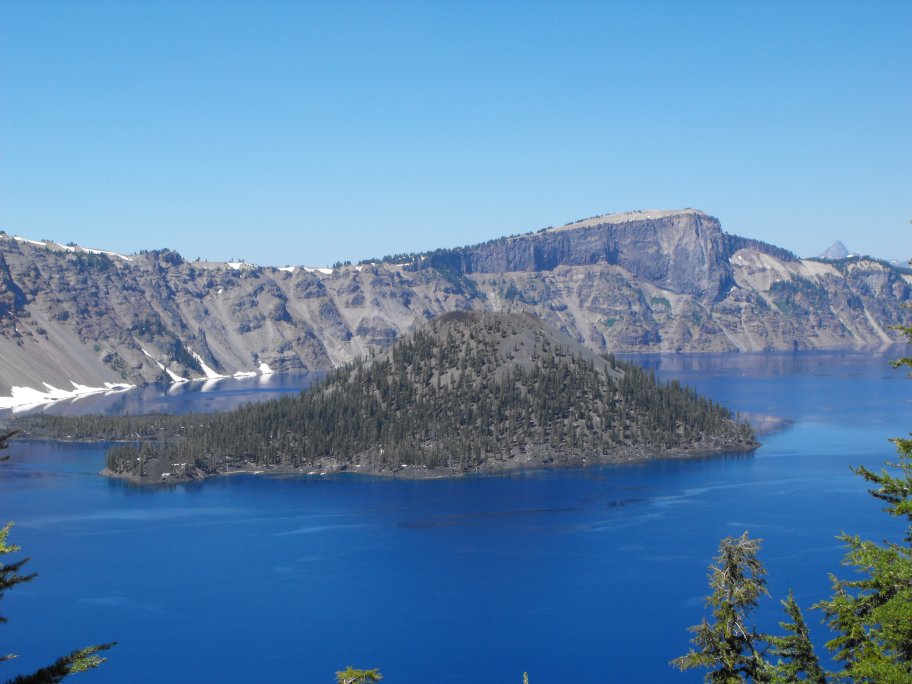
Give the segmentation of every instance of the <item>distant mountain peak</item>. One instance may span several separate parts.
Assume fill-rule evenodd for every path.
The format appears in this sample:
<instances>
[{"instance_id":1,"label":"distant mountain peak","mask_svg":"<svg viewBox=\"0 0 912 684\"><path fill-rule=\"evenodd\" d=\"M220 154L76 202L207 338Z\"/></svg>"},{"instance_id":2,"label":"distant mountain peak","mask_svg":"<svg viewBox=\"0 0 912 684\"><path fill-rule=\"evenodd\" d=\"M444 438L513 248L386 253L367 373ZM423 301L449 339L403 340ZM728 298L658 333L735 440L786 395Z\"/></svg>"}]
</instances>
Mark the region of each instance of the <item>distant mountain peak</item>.
<instances>
[{"instance_id":1,"label":"distant mountain peak","mask_svg":"<svg viewBox=\"0 0 912 684\"><path fill-rule=\"evenodd\" d=\"M0 234L0 405L21 406L19 387L42 397L73 386L106 387L106 383L142 384L206 378L202 361L218 375L259 375L264 365L277 372L322 371L385 348L420 323L452 310L531 312L597 352L714 351L875 347L901 341L891 324L912 324L912 314L902 305L912 298L911 273L874 260L809 262L779 247L724 232L718 219L691 208L667 211L643 210L582 219L562 228L548 228L467 246L396 255L328 268L259 267L234 257L227 262L187 261L170 249L145 250L129 255Z\"/></svg>"},{"instance_id":2,"label":"distant mountain peak","mask_svg":"<svg viewBox=\"0 0 912 684\"><path fill-rule=\"evenodd\" d=\"M819 255L819 259L836 260L843 259L849 256L849 251L840 240L836 240L832 245Z\"/></svg>"}]
</instances>

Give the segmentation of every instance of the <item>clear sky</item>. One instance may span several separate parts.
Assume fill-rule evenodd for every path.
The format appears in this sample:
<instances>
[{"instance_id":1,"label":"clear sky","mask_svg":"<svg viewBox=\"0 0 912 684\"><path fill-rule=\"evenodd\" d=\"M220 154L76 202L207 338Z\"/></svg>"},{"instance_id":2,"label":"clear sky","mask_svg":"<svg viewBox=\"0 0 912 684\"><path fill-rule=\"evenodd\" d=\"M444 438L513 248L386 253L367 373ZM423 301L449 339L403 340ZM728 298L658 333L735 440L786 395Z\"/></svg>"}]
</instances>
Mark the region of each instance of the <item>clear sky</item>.
<instances>
[{"instance_id":1,"label":"clear sky","mask_svg":"<svg viewBox=\"0 0 912 684\"><path fill-rule=\"evenodd\" d=\"M0 227L10 233L126 252L171 246L190 259L244 258L253 263L314 265L471 243L613 211L694 207L719 217L728 232L759 238L810 257L840 238L850 249L888 258L912 255L912 2L734 2L473 2L469 0L322 2L151 0L0 0Z\"/></svg>"}]
</instances>

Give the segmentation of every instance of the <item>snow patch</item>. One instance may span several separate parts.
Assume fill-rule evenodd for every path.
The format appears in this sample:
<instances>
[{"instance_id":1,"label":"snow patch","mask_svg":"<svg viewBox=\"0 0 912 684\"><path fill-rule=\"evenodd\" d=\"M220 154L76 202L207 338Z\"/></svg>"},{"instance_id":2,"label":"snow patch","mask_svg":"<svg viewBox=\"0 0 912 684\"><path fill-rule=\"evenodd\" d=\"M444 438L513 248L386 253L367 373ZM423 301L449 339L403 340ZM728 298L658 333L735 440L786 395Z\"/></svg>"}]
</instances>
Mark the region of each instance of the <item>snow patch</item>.
<instances>
[{"instance_id":1,"label":"snow patch","mask_svg":"<svg viewBox=\"0 0 912 684\"><path fill-rule=\"evenodd\" d=\"M234 373L233 377L240 378L253 377L258 374L254 371L238 371Z\"/></svg>"},{"instance_id":2,"label":"snow patch","mask_svg":"<svg viewBox=\"0 0 912 684\"><path fill-rule=\"evenodd\" d=\"M199 363L207 379L218 379L228 377L217 372L207 365L199 354L195 353L190 347L186 347L191 354Z\"/></svg>"},{"instance_id":3,"label":"snow patch","mask_svg":"<svg viewBox=\"0 0 912 684\"><path fill-rule=\"evenodd\" d=\"M262 375L270 375L275 372L265 362L261 362L259 366L259 370Z\"/></svg>"},{"instance_id":4,"label":"snow patch","mask_svg":"<svg viewBox=\"0 0 912 684\"><path fill-rule=\"evenodd\" d=\"M11 397L0 397L0 409L18 409L41 406L67 399L73 399L91 394L119 392L132 389L134 385L106 382L103 387L91 387L70 381L74 389L70 390L60 389L45 382L41 383L45 389L41 390L28 387L15 386L11 387Z\"/></svg>"},{"instance_id":5,"label":"snow patch","mask_svg":"<svg viewBox=\"0 0 912 684\"><path fill-rule=\"evenodd\" d=\"M280 267L276 270L292 273L295 271L296 267L294 266L287 266L283 267Z\"/></svg>"},{"instance_id":6,"label":"snow patch","mask_svg":"<svg viewBox=\"0 0 912 684\"><path fill-rule=\"evenodd\" d=\"M171 379L175 384L188 382L188 380L178 375L169 369L164 369Z\"/></svg>"},{"instance_id":7,"label":"snow patch","mask_svg":"<svg viewBox=\"0 0 912 684\"><path fill-rule=\"evenodd\" d=\"M306 272L311 273L318 272L325 275L330 275L334 272L332 268L322 268L302 267Z\"/></svg>"},{"instance_id":8,"label":"snow patch","mask_svg":"<svg viewBox=\"0 0 912 684\"><path fill-rule=\"evenodd\" d=\"M141 348L142 353L154 361L158 366L161 370L165 370L165 366L160 362L149 354L145 349L141 347L140 350Z\"/></svg>"},{"instance_id":9,"label":"snow patch","mask_svg":"<svg viewBox=\"0 0 912 684\"><path fill-rule=\"evenodd\" d=\"M132 262L133 258L111 251L97 249L87 248L78 248L82 251L95 254L101 254L113 257L119 258L128 262Z\"/></svg>"},{"instance_id":10,"label":"snow patch","mask_svg":"<svg viewBox=\"0 0 912 684\"><path fill-rule=\"evenodd\" d=\"M38 246L57 248L70 253L76 252L80 252L106 255L112 257L116 257L128 262L132 262L133 258L111 251L91 248L87 248L74 245L63 245L50 241L38 241L32 240L18 236L12 236L15 240Z\"/></svg>"},{"instance_id":11,"label":"snow patch","mask_svg":"<svg viewBox=\"0 0 912 684\"><path fill-rule=\"evenodd\" d=\"M32 240L25 238L21 237L17 235L12 238L17 241L35 245L40 246L47 246L47 243L39 241Z\"/></svg>"},{"instance_id":12,"label":"snow patch","mask_svg":"<svg viewBox=\"0 0 912 684\"><path fill-rule=\"evenodd\" d=\"M225 263L227 266L235 270L254 270L259 267L255 264L249 263L245 261L234 261Z\"/></svg>"}]
</instances>

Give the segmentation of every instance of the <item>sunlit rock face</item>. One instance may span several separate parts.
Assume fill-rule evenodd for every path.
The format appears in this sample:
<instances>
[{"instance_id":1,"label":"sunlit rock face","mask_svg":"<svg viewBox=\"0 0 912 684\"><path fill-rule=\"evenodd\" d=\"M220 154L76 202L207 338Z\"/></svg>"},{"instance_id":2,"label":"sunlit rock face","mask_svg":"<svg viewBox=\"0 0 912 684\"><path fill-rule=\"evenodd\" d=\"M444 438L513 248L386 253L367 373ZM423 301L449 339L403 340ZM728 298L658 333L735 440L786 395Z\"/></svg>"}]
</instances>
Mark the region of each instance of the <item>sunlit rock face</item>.
<instances>
[{"instance_id":1,"label":"sunlit rock face","mask_svg":"<svg viewBox=\"0 0 912 684\"><path fill-rule=\"evenodd\" d=\"M328 369L389 345L402 334L443 313L458 310L522 311L534 314L596 351L744 351L880 347L900 340L891 326L911 321L904 303L910 301L912 275L897 266L860 257L837 261L801 260L781 248L725 233L717 219L690 208L682 211L641 211L595 217L479 245L418 255L400 263L368 263L337 268L267 267L243 263L189 262L172 250L156 250L129 256L0 235L0 396L10 397L14 386L42 392L73 390L75 386L105 388L107 383L171 382L227 375Z\"/></svg>"}]
</instances>

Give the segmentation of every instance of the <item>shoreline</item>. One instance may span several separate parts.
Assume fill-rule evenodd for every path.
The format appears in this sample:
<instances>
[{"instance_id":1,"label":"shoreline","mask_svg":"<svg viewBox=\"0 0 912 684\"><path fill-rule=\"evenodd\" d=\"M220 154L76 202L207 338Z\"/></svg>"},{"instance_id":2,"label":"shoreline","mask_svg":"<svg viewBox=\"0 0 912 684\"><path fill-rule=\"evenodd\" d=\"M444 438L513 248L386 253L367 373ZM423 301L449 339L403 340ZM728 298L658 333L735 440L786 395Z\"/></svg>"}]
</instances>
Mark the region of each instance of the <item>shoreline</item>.
<instances>
[{"instance_id":1,"label":"shoreline","mask_svg":"<svg viewBox=\"0 0 912 684\"><path fill-rule=\"evenodd\" d=\"M635 465L652 461L669 460L695 460L737 454L752 455L762 444L756 441L752 443L744 443L663 450L644 447L632 447L611 454L595 455L541 453L536 456L531 449L521 458L514 457L487 461L472 469L446 468L432 468L403 464L394 469L373 469L358 463L343 463L330 459L307 467L290 465L233 467L229 469L210 472L195 468L188 473L179 475L163 474L156 480L154 476L138 477L133 473L115 472L106 467L97 474L141 487L163 487L192 483L201 483L212 478L239 475L258 475L304 477L321 477L345 474L387 479L410 480L429 480L452 479L481 475L504 475L525 470L550 470L584 468L606 465Z\"/></svg>"}]
</instances>

